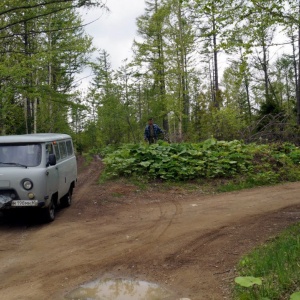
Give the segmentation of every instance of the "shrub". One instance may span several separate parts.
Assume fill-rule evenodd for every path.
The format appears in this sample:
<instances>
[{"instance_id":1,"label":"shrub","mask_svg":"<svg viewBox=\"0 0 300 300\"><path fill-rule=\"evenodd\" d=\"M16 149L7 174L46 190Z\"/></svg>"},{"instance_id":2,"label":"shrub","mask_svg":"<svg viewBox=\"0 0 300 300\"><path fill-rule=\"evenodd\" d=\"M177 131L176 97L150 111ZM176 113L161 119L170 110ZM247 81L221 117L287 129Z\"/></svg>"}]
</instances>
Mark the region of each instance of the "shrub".
<instances>
[{"instance_id":1,"label":"shrub","mask_svg":"<svg viewBox=\"0 0 300 300\"><path fill-rule=\"evenodd\" d=\"M274 184L278 182L292 179L296 180L300 177L296 167L299 163L300 156L300 152L298 148L292 145L267 145L245 144L241 141L233 141L227 142L210 139L200 143L190 143L170 144L163 142L150 145L133 145L127 144L110 153L106 153L104 161L106 165L106 176L110 177L119 176L142 176L152 179L158 179L172 181L183 181L201 178L234 178L241 175L250 182L261 185L270 184Z\"/></svg>"}]
</instances>

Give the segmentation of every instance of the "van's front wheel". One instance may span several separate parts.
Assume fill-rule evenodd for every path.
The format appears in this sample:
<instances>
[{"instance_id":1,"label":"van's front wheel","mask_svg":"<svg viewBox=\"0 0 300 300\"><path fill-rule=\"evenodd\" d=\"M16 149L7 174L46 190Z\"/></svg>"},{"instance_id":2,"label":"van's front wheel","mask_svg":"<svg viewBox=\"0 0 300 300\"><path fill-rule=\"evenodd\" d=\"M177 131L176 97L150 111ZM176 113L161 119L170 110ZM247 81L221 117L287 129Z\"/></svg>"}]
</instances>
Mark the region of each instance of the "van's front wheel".
<instances>
[{"instance_id":1,"label":"van's front wheel","mask_svg":"<svg viewBox=\"0 0 300 300\"><path fill-rule=\"evenodd\" d=\"M47 208L43 208L43 218L45 222L50 222L54 221L55 217L55 206L52 199L51 200L49 206Z\"/></svg>"}]
</instances>

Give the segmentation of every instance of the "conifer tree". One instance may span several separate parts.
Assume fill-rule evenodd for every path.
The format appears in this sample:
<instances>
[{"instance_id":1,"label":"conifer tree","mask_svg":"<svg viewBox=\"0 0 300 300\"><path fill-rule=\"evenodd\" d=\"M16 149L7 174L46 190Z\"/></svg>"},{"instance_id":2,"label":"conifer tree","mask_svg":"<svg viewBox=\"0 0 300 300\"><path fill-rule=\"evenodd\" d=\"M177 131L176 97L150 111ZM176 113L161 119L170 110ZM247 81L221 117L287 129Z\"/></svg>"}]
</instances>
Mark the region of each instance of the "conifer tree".
<instances>
[{"instance_id":1,"label":"conifer tree","mask_svg":"<svg viewBox=\"0 0 300 300\"><path fill-rule=\"evenodd\" d=\"M154 118L162 120L164 130L168 130L168 112L166 92L166 59L164 35L165 35L165 22L168 11L166 8L164 1L152 0L148 0L146 3L146 13L137 19L138 33L142 40L143 41L135 41L134 45L135 57L137 64L141 66L141 68L147 72L147 76L151 79L153 83L152 88L154 100L156 104L156 108L151 111L160 113Z\"/></svg>"}]
</instances>

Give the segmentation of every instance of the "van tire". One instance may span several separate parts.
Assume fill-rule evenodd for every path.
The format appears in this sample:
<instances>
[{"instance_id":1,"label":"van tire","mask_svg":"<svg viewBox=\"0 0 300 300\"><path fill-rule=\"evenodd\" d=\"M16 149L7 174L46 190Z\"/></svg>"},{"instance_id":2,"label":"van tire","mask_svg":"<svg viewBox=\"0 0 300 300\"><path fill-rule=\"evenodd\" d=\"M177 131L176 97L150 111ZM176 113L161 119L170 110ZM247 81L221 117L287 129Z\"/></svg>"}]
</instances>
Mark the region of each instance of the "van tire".
<instances>
[{"instance_id":1,"label":"van tire","mask_svg":"<svg viewBox=\"0 0 300 300\"><path fill-rule=\"evenodd\" d=\"M55 217L55 206L53 200L51 199L49 206L45 208L43 208L43 220L48 223L54 221Z\"/></svg>"},{"instance_id":2,"label":"van tire","mask_svg":"<svg viewBox=\"0 0 300 300\"><path fill-rule=\"evenodd\" d=\"M60 201L60 203L61 207L65 207L63 208L71 206L72 202L72 199L73 189L71 186L68 192Z\"/></svg>"}]
</instances>

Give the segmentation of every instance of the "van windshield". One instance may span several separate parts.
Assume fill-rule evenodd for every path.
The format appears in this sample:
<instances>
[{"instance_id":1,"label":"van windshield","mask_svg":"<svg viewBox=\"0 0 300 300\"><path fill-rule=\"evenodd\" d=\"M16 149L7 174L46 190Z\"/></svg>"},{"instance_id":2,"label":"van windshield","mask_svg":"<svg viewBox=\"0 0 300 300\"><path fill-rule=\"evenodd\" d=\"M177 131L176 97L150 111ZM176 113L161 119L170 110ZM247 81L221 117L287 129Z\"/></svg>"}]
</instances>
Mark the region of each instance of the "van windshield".
<instances>
[{"instance_id":1,"label":"van windshield","mask_svg":"<svg viewBox=\"0 0 300 300\"><path fill-rule=\"evenodd\" d=\"M0 167L33 167L38 166L41 162L41 144L0 144Z\"/></svg>"}]
</instances>

